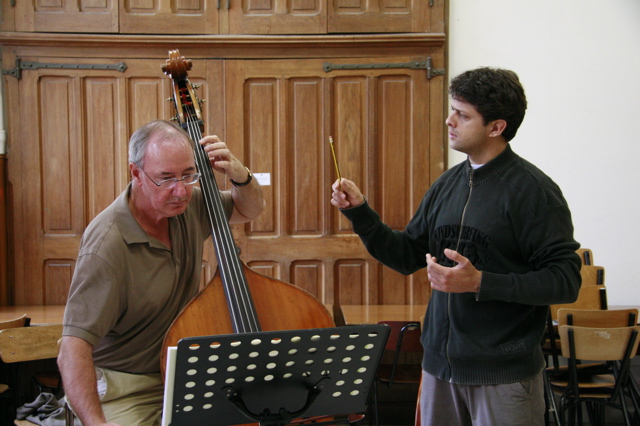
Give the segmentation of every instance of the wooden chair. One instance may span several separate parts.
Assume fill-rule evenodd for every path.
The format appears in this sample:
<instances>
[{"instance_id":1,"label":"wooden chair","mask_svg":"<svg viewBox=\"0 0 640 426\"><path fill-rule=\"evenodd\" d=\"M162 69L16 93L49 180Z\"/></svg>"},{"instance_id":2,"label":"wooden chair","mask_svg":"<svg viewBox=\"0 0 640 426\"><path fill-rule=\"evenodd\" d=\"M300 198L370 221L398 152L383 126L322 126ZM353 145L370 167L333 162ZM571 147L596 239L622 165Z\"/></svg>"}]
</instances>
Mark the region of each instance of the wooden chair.
<instances>
[{"instance_id":1,"label":"wooden chair","mask_svg":"<svg viewBox=\"0 0 640 426\"><path fill-rule=\"evenodd\" d=\"M581 286L578 296L575 302L564 304L556 304L550 306L550 312L552 320L557 321L558 317L558 311L561 309L572 309L595 310L606 310L608 306L606 291L606 287L603 285L590 285L586 286Z\"/></svg>"},{"instance_id":2,"label":"wooden chair","mask_svg":"<svg viewBox=\"0 0 640 426\"><path fill-rule=\"evenodd\" d=\"M559 358L560 353L559 338L556 325L553 323L558 321L558 311L562 309L602 310L607 310L606 286L593 286L582 286L579 291L578 298L572 303L551 305L549 308L549 313L547 321L547 329L542 344L543 353L547 359L547 366L551 364L555 367L559 366ZM551 363L549 361L550 357Z\"/></svg>"},{"instance_id":3,"label":"wooden chair","mask_svg":"<svg viewBox=\"0 0 640 426\"><path fill-rule=\"evenodd\" d=\"M3 374L4 377L0 379L6 381L7 383L0 382L0 399L2 402L3 412L8 414L11 410L9 409L11 405L15 404L15 388L12 384L10 387L9 383L12 382L13 372L7 369L6 374ZM11 329L29 326L30 320L25 313L20 317L4 321L0 321L0 330ZM4 415L0 417L0 423L5 424L9 419L3 417ZM5 366L0 366L0 368L3 368Z\"/></svg>"},{"instance_id":4,"label":"wooden chair","mask_svg":"<svg viewBox=\"0 0 640 426\"><path fill-rule=\"evenodd\" d=\"M41 359L56 358L58 354L58 341L62 334L62 324L48 325L9 329L0 331L0 358L6 363L11 363Z\"/></svg>"},{"instance_id":5,"label":"wooden chair","mask_svg":"<svg viewBox=\"0 0 640 426\"><path fill-rule=\"evenodd\" d=\"M57 358L58 350L58 342L62 333L62 325L49 325L29 327L0 331L0 357L4 363L13 363L36 360ZM61 387L60 374L57 371L53 372L38 372L33 375L30 382L36 387L38 393L45 391L56 394L60 391Z\"/></svg>"},{"instance_id":6,"label":"wooden chair","mask_svg":"<svg viewBox=\"0 0 640 426\"><path fill-rule=\"evenodd\" d=\"M580 272L582 279L582 286L593 285L604 285L605 274L605 270L603 266L586 265L582 265Z\"/></svg>"},{"instance_id":7,"label":"wooden chair","mask_svg":"<svg viewBox=\"0 0 640 426\"><path fill-rule=\"evenodd\" d=\"M625 327L637 325L638 315L638 309L603 310L581 309L574 309L562 308L557 311L557 316L558 326L567 325L572 325L584 327Z\"/></svg>"},{"instance_id":8,"label":"wooden chair","mask_svg":"<svg viewBox=\"0 0 640 426\"><path fill-rule=\"evenodd\" d=\"M385 324L389 326L391 330L384 350L393 355L391 363L384 362L380 364L376 379L373 384L374 412L375 425L379 426L378 403L378 383L385 384L388 388L392 388L396 384L406 385L411 384L420 384L422 372L421 363L421 355L418 362L410 363L400 363L401 355L410 353L417 354L421 354L423 350L420 340L421 332L421 328L420 323L416 322L400 321L382 321L378 324Z\"/></svg>"},{"instance_id":9,"label":"wooden chair","mask_svg":"<svg viewBox=\"0 0 640 426\"><path fill-rule=\"evenodd\" d=\"M13 319L5 321L0 321L0 330L8 329L12 328L25 327L30 325L30 318L25 314L20 317Z\"/></svg>"},{"instance_id":10,"label":"wooden chair","mask_svg":"<svg viewBox=\"0 0 640 426\"><path fill-rule=\"evenodd\" d=\"M558 334L557 322L559 310L570 308L574 309L597 310L603 310L607 309L606 287L602 286L591 285L589 286L581 286L577 299L573 303L550 305L546 330L541 345L543 354L547 362L547 370L544 375L545 383L545 394L547 404L545 417L546 423L549 423L549 414L555 415L556 424L560 422L554 398L549 385L550 376L557 372L560 368L560 338Z\"/></svg>"},{"instance_id":11,"label":"wooden chair","mask_svg":"<svg viewBox=\"0 0 640 426\"><path fill-rule=\"evenodd\" d=\"M581 248L576 251L580 257L583 265L593 265L593 254L591 249L585 248Z\"/></svg>"},{"instance_id":12,"label":"wooden chair","mask_svg":"<svg viewBox=\"0 0 640 426\"><path fill-rule=\"evenodd\" d=\"M570 309L563 308L558 311L558 326L569 325L573 325L583 327L625 327L636 326L638 323L638 309L633 308L616 310L592 310ZM634 404L635 412L640 416L640 391L635 378L630 370L629 374L630 380L630 387L626 393ZM597 369L603 369L611 367L598 363L578 364L578 367L581 374L597 374ZM562 374L563 367L555 375Z\"/></svg>"},{"instance_id":13,"label":"wooden chair","mask_svg":"<svg viewBox=\"0 0 640 426\"><path fill-rule=\"evenodd\" d=\"M631 425L631 416L624 396L630 385L630 362L637 352L639 327L606 327L602 328L562 325L559 329L562 353L568 360L568 376L552 377L550 381L552 390L561 395L559 409L563 424L574 424L577 411L579 424L582 424L581 408L583 403L587 406L591 425L604 424L604 407L613 407L622 411L626 424ZM578 366L581 360L605 362L609 369L598 371L598 374L584 374ZM569 415L569 423L564 422L567 411Z\"/></svg>"},{"instance_id":14,"label":"wooden chair","mask_svg":"<svg viewBox=\"0 0 640 426\"><path fill-rule=\"evenodd\" d=\"M56 358L58 354L58 341L62 334L62 324L50 325L23 327L0 330L0 359L6 364L15 364L15 368L12 370L10 387L17 390L17 385L21 363L27 361ZM20 404L23 398L18 398L19 395L14 395L14 401ZM42 377L44 373L36 373L35 377ZM60 386L60 381L58 376L58 386Z\"/></svg>"},{"instance_id":15,"label":"wooden chair","mask_svg":"<svg viewBox=\"0 0 640 426\"><path fill-rule=\"evenodd\" d=\"M565 325L574 326L600 328L628 327L637 325L638 309L608 310L572 309L563 308L558 310L557 317L558 328ZM604 363L590 363L586 364L580 364L578 368L585 374L593 371L598 368L603 368ZM567 366L562 366L554 369L555 378L567 373Z\"/></svg>"}]
</instances>

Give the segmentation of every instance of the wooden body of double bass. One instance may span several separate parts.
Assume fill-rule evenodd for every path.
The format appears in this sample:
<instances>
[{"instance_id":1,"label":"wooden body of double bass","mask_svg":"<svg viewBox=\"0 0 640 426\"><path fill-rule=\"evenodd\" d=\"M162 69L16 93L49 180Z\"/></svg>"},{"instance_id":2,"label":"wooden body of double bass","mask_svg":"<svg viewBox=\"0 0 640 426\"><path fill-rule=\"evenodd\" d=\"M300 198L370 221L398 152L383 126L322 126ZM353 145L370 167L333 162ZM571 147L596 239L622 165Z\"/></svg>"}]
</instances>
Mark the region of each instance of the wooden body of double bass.
<instances>
[{"instance_id":1,"label":"wooden body of double bass","mask_svg":"<svg viewBox=\"0 0 640 426\"><path fill-rule=\"evenodd\" d=\"M258 273L245 266L244 270L257 314L263 331L322 328L335 326L332 316L326 307L313 296L299 287ZM226 300L225 293L220 276L217 272L212 281L188 304L174 321L164 339L161 361L163 376L166 362L166 348L177 345L179 340L186 337L228 334L234 333Z\"/></svg>"}]
</instances>

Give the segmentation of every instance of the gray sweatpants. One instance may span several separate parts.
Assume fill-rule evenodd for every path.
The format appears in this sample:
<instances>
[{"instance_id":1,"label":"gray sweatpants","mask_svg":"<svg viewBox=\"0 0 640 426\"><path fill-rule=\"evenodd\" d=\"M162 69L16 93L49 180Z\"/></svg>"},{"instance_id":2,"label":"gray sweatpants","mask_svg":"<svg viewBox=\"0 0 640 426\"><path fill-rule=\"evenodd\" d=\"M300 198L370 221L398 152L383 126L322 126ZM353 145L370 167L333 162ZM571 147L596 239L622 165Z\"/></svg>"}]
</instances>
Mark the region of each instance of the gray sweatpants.
<instances>
[{"instance_id":1,"label":"gray sweatpants","mask_svg":"<svg viewBox=\"0 0 640 426\"><path fill-rule=\"evenodd\" d=\"M543 376L544 372L530 379L517 383L498 385L459 385L443 381L423 371L416 421L416 425L425 426L501 426L535 426L544 425L545 402Z\"/></svg>"}]
</instances>

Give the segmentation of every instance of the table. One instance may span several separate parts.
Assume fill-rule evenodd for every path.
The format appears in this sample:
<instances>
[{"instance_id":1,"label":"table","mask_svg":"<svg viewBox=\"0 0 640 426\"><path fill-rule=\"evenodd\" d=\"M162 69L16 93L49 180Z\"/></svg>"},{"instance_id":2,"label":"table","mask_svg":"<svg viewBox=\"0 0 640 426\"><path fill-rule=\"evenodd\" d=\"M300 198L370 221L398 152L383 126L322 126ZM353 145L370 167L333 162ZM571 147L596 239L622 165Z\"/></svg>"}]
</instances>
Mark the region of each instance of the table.
<instances>
[{"instance_id":1,"label":"table","mask_svg":"<svg viewBox=\"0 0 640 426\"><path fill-rule=\"evenodd\" d=\"M414 321L419 322L421 318L425 315L426 309L426 304L418 305L339 305L346 325L369 324L375 324L381 321Z\"/></svg>"},{"instance_id":2,"label":"table","mask_svg":"<svg viewBox=\"0 0 640 426\"><path fill-rule=\"evenodd\" d=\"M4 321L16 318L26 314L31 320L32 325L62 324L65 305L29 305L25 306L0 306L0 321Z\"/></svg>"}]
</instances>

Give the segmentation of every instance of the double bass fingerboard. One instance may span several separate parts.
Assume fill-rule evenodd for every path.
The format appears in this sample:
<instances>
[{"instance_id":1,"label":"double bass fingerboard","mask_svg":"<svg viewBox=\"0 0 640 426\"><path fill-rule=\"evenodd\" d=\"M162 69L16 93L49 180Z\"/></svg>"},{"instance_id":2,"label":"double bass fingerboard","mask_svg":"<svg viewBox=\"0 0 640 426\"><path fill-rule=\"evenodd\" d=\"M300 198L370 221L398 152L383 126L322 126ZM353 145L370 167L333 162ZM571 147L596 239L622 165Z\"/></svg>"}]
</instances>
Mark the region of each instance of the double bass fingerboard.
<instances>
[{"instance_id":1,"label":"double bass fingerboard","mask_svg":"<svg viewBox=\"0 0 640 426\"><path fill-rule=\"evenodd\" d=\"M195 160L199 172L202 176L200 182L210 222L212 235L220 274L224 287L233 328L236 333L255 332L262 331L249 289L242 263L239 258L233 235L223 208L221 197L209 159L203 147L199 142L202 138L202 130L204 125L201 119L200 102L196 96L193 87L187 78L174 78L174 103L177 112L176 116L179 123L189 135L193 143Z\"/></svg>"}]
</instances>

